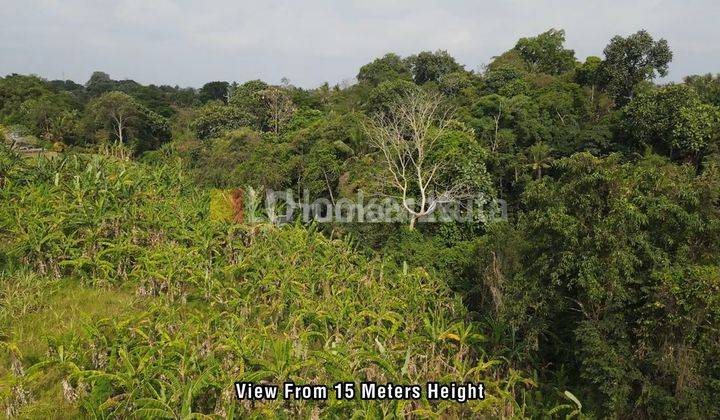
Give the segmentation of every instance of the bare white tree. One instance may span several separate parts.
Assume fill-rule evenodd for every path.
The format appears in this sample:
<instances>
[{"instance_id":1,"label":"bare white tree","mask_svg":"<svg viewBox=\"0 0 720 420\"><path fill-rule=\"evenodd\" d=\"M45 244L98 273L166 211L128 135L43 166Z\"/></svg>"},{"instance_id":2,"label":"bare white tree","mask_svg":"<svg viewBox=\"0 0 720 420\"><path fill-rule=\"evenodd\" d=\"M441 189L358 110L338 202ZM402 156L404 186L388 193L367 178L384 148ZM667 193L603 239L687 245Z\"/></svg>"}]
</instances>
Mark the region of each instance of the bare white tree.
<instances>
[{"instance_id":1,"label":"bare white tree","mask_svg":"<svg viewBox=\"0 0 720 420\"><path fill-rule=\"evenodd\" d=\"M270 120L269 122L273 129L276 136L279 136L281 128L292 116L296 109L289 95L282 89L275 87L271 87L260 92L261 97L265 103L269 114Z\"/></svg>"},{"instance_id":2,"label":"bare white tree","mask_svg":"<svg viewBox=\"0 0 720 420\"><path fill-rule=\"evenodd\" d=\"M457 199L463 194L464 188L460 185L441 185L439 181L441 172L448 162L443 162L433 155L449 121L449 112L442 108L442 100L440 96L417 91L406 94L391 105L388 112L369 119L365 128L372 144L380 153L387 170L382 181L389 187L398 192L404 209L410 216L409 229L414 229L417 220L432 213L439 204Z\"/></svg>"},{"instance_id":3,"label":"bare white tree","mask_svg":"<svg viewBox=\"0 0 720 420\"><path fill-rule=\"evenodd\" d=\"M114 133L121 145L124 143L125 134L127 129L135 122L139 119L139 109L137 104L133 98L123 92L116 91L112 91L92 100L88 105L89 113L99 122L105 123L109 121L113 128Z\"/></svg>"}]
</instances>

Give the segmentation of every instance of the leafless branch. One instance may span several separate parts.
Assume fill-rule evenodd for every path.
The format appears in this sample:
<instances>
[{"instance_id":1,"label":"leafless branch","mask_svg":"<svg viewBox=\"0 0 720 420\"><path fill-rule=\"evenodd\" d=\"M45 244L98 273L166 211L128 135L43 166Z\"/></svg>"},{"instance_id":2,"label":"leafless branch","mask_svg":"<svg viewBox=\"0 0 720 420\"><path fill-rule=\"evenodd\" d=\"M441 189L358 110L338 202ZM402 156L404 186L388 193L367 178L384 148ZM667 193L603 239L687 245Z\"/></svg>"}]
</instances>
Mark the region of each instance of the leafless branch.
<instances>
[{"instance_id":1,"label":"leafless branch","mask_svg":"<svg viewBox=\"0 0 720 420\"><path fill-rule=\"evenodd\" d=\"M373 146L379 151L388 173L385 178L387 186L398 191L404 208L410 215L410 227L413 228L417 220L433 212L439 204L451 201L459 196L462 190L460 186L442 187L437 180L448 162L437 161L433 156L439 141L447 127L450 120L450 111L444 108L441 96L425 93L420 91L407 94L391 105L388 112L371 118L365 126L366 132Z\"/></svg>"}]
</instances>

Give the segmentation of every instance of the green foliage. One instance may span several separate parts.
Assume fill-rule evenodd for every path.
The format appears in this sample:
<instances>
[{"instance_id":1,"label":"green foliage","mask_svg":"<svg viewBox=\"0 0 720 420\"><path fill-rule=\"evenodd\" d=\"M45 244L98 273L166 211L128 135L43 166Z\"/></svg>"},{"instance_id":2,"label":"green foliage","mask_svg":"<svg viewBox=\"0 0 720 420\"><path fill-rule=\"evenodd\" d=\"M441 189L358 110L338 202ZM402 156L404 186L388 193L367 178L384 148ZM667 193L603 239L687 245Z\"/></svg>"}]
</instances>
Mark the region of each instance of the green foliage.
<instances>
[{"instance_id":1,"label":"green foliage","mask_svg":"<svg viewBox=\"0 0 720 420\"><path fill-rule=\"evenodd\" d=\"M440 77L438 81L438 90L450 98L459 97L465 99L469 99L476 95L480 87L481 80L474 74L462 71L456 71L458 72L448 73Z\"/></svg>"},{"instance_id":2,"label":"green foliage","mask_svg":"<svg viewBox=\"0 0 720 420\"><path fill-rule=\"evenodd\" d=\"M227 132L221 136L207 141L198 154L193 170L196 178L201 184L214 187L242 187L247 186L271 188L281 190L290 179L289 173L290 167L288 146L267 141L260 134L246 128Z\"/></svg>"},{"instance_id":3,"label":"green foliage","mask_svg":"<svg viewBox=\"0 0 720 420\"><path fill-rule=\"evenodd\" d=\"M613 37L604 50L605 58L601 66L601 77L609 93L619 105L625 105L631 98L635 88L641 81L653 79L656 75L665 76L668 70L668 65L674 56L663 38L656 42L648 32L642 30L625 38L618 36Z\"/></svg>"},{"instance_id":4,"label":"green foliage","mask_svg":"<svg viewBox=\"0 0 720 420\"><path fill-rule=\"evenodd\" d=\"M457 63L455 59L444 50L439 50L434 52L428 51L424 51L406 58L406 64L413 76L415 83L422 84L433 81L437 81L445 75L463 70L463 66Z\"/></svg>"},{"instance_id":5,"label":"green foliage","mask_svg":"<svg viewBox=\"0 0 720 420\"><path fill-rule=\"evenodd\" d=\"M668 85L639 95L631 101L625 109L625 130L629 138L642 145L652 146L658 151L672 156L689 157L699 163L701 153L711 148L717 148L720 111L717 107L701 103L697 93L691 88L685 85Z\"/></svg>"},{"instance_id":6,"label":"green foliage","mask_svg":"<svg viewBox=\"0 0 720 420\"><path fill-rule=\"evenodd\" d=\"M532 172L537 179L541 178L543 169L547 169L551 167L552 160L551 153L553 148L542 142L538 142L527 148L523 157L523 163L524 167Z\"/></svg>"},{"instance_id":7,"label":"green foliage","mask_svg":"<svg viewBox=\"0 0 720 420\"><path fill-rule=\"evenodd\" d=\"M586 61L576 68L576 78L578 83L589 86L595 86L601 82L601 72L600 72L602 61L599 57L594 56L586 57Z\"/></svg>"},{"instance_id":8,"label":"green foliage","mask_svg":"<svg viewBox=\"0 0 720 420\"><path fill-rule=\"evenodd\" d=\"M542 139L542 129L538 105L528 96L521 94L509 98L498 94L492 94L482 97L475 105L474 114L477 118L476 123L476 129L484 144L488 145L491 150L513 151L517 145L531 144Z\"/></svg>"},{"instance_id":9,"label":"green foliage","mask_svg":"<svg viewBox=\"0 0 720 420\"><path fill-rule=\"evenodd\" d=\"M8 147L4 142L0 142L0 187L4 186L6 182L9 182L10 178L14 176L15 172L19 170L23 167L20 156L13 150ZM0 126L0 136L4 136L3 131L4 127Z\"/></svg>"},{"instance_id":10,"label":"green foliage","mask_svg":"<svg viewBox=\"0 0 720 420\"><path fill-rule=\"evenodd\" d=\"M26 76L14 74L0 79L0 121L6 124L10 124L19 123L21 119L20 114L21 105L27 100L39 98L50 93L44 83L44 81L36 76Z\"/></svg>"},{"instance_id":11,"label":"green foliage","mask_svg":"<svg viewBox=\"0 0 720 420\"><path fill-rule=\"evenodd\" d=\"M714 332L720 325L706 302L697 300L692 289L711 294L716 282L708 280L717 272L720 238L717 201L706 201L707 194L717 186L717 178L709 185L706 178L695 177L694 169L675 165L655 156L647 157L636 165L620 163L618 155L600 159L587 154L579 154L556 163L563 173L556 181L545 178L530 185L523 195L524 212L520 215L516 230L498 231L490 248L482 251L482 261L490 267L483 276L483 286L492 299L485 298L483 305L511 324L531 347L525 351L540 363L550 360L578 373L586 387L580 399L603 412L618 415L632 412L647 416L670 415L691 417L715 417L720 407L709 403L719 376L712 368L700 368L718 364ZM676 316L691 323L692 313L702 317L694 319L708 327L683 330L672 328L670 319ZM670 285L682 275L688 295Z\"/></svg>"},{"instance_id":12,"label":"green foliage","mask_svg":"<svg viewBox=\"0 0 720 420\"><path fill-rule=\"evenodd\" d=\"M720 106L720 77L717 75L708 74L702 75L697 75L687 76L684 80L685 84L691 86L698 94L703 102L717 106Z\"/></svg>"},{"instance_id":13,"label":"green foliage","mask_svg":"<svg viewBox=\"0 0 720 420\"><path fill-rule=\"evenodd\" d=\"M252 127L256 129L261 129L267 117L266 111L262 100L261 92L268 89L269 85L262 81L258 80L252 80L240 85L234 89L228 103L235 107L241 112L252 116Z\"/></svg>"},{"instance_id":14,"label":"green foliage","mask_svg":"<svg viewBox=\"0 0 720 420\"><path fill-rule=\"evenodd\" d=\"M205 103L211 101L220 101L227 102L230 85L228 82L220 81L205 83L198 91L198 98L201 102Z\"/></svg>"},{"instance_id":15,"label":"green foliage","mask_svg":"<svg viewBox=\"0 0 720 420\"><path fill-rule=\"evenodd\" d=\"M574 50L564 49L565 35L564 30L551 29L535 37L527 38L521 38L514 48L526 62L530 70L534 72L540 72L552 74L559 74L571 70L575 64Z\"/></svg>"},{"instance_id":16,"label":"green foliage","mask_svg":"<svg viewBox=\"0 0 720 420\"><path fill-rule=\"evenodd\" d=\"M714 151L718 151L718 141L720 141L720 110L718 107L706 104L692 104L694 105L680 109L679 121L673 131L673 146L681 150L689 152L696 155L712 146Z\"/></svg>"},{"instance_id":17,"label":"green foliage","mask_svg":"<svg viewBox=\"0 0 720 420\"><path fill-rule=\"evenodd\" d=\"M358 82L365 82L375 86L383 82L391 81L399 79L408 80L412 80L412 75L406 62L399 56L393 53L389 53L384 56L373 61L361 67L357 76Z\"/></svg>"},{"instance_id":18,"label":"green foliage","mask_svg":"<svg viewBox=\"0 0 720 420\"><path fill-rule=\"evenodd\" d=\"M169 120L161 115L154 112L148 108L140 106L141 120L141 124L139 128L139 132L137 138L132 142L136 150L141 153L148 150L156 150L171 139L171 129Z\"/></svg>"},{"instance_id":19,"label":"green foliage","mask_svg":"<svg viewBox=\"0 0 720 420\"><path fill-rule=\"evenodd\" d=\"M139 122L140 107L133 98L122 92L115 91L106 93L90 102L88 105L88 116L90 120L90 124L94 124L99 127L109 129L116 137L114 138L122 144L126 138L127 132L131 132L136 129Z\"/></svg>"},{"instance_id":20,"label":"green foliage","mask_svg":"<svg viewBox=\"0 0 720 420\"><path fill-rule=\"evenodd\" d=\"M85 85L85 92L81 92L81 96L86 96L90 98L94 98L113 91L122 92L132 97L141 104L152 111L165 117L171 117L175 115L175 110L172 105L179 105L188 106L193 104L195 100L195 92L190 89L181 89L177 87L148 85L144 86L132 80L113 80L107 73L101 72L94 72L91 77ZM73 87L76 92L78 90Z\"/></svg>"},{"instance_id":21,"label":"green foliage","mask_svg":"<svg viewBox=\"0 0 720 420\"><path fill-rule=\"evenodd\" d=\"M317 122L322 121L325 116L321 111L315 109L301 108L290 117L289 121L286 123L285 128L287 132L292 132L306 128Z\"/></svg>"},{"instance_id":22,"label":"green foliage","mask_svg":"<svg viewBox=\"0 0 720 420\"><path fill-rule=\"evenodd\" d=\"M170 125L166 118L156 113L139 103L132 97L122 92L113 91L104 94L90 101L87 106L86 127L89 131L96 133L103 129L111 133L112 140L117 141L120 145L131 144L140 152L156 148L170 139Z\"/></svg>"},{"instance_id":23,"label":"green foliage","mask_svg":"<svg viewBox=\"0 0 720 420\"><path fill-rule=\"evenodd\" d=\"M383 82L371 90L365 105L365 109L368 114L379 113L386 113L393 102L395 102L400 98L409 92L418 91L419 89L415 84L409 81L401 79Z\"/></svg>"},{"instance_id":24,"label":"green foliage","mask_svg":"<svg viewBox=\"0 0 720 420\"><path fill-rule=\"evenodd\" d=\"M307 160L303 166L303 183L314 197L323 196L328 196L334 199L333 195L333 191L337 190L337 186L342 170L342 160L338 155L348 151L329 142L318 142L313 145L309 151Z\"/></svg>"},{"instance_id":25,"label":"green foliage","mask_svg":"<svg viewBox=\"0 0 720 420\"><path fill-rule=\"evenodd\" d=\"M476 193L482 193L489 197L493 195L492 179L488 173L484 162L487 160L487 151L467 131L447 130L439 141L439 145L432 158L440 162L447 162L446 166L440 175L446 179L440 179L441 183L465 185L472 191Z\"/></svg>"},{"instance_id":26,"label":"green foliage","mask_svg":"<svg viewBox=\"0 0 720 420\"><path fill-rule=\"evenodd\" d=\"M216 102L210 102L200 109L197 116L191 123L192 128L200 139L206 139L221 135L224 131L236 129L243 127L249 127L257 125L256 120L254 116L235 107L223 105Z\"/></svg>"},{"instance_id":27,"label":"green foliage","mask_svg":"<svg viewBox=\"0 0 720 420\"><path fill-rule=\"evenodd\" d=\"M177 167L153 167L96 157L71 156L36 161L3 190L3 200L13 204L2 209L0 229L12 259L65 282L72 276L90 287L123 287L134 291L140 301L132 313L93 319L48 343L47 351L34 360L15 351L13 358L25 373L11 374L35 400L39 384L58 386L65 403L86 416L153 417L213 416L219 418L269 414L306 417L321 415L343 417L385 415L480 416L523 415L525 407L515 398L534 383L481 351L482 336L459 300L439 279L419 267L397 271L383 267L382 259L369 260L353 252L346 244L301 227L241 226L209 220L207 194L188 184ZM251 404L234 400L232 383L239 380L330 384L340 380L412 383L429 381L484 381L489 399L461 404L421 401L411 404L401 401L267 401ZM54 292L38 278L10 270L2 278L0 299L7 299L7 290L22 290L29 303ZM23 413L38 413L45 401L16 403L17 390L3 401ZM38 308L10 306L10 317L22 317ZM24 340L13 324L0 317L12 338Z\"/></svg>"},{"instance_id":28,"label":"green foliage","mask_svg":"<svg viewBox=\"0 0 720 420\"><path fill-rule=\"evenodd\" d=\"M105 93L112 91L114 85L113 81L107 73L99 71L95 71L88 80L85 84L86 90L93 96L99 96Z\"/></svg>"},{"instance_id":29,"label":"green foliage","mask_svg":"<svg viewBox=\"0 0 720 420\"><path fill-rule=\"evenodd\" d=\"M21 120L26 126L31 128L33 134L52 142L72 143L78 135L79 123L79 118L77 110L73 106L72 100L69 95L57 94L49 94L41 97L27 100L20 105Z\"/></svg>"},{"instance_id":30,"label":"green foliage","mask_svg":"<svg viewBox=\"0 0 720 420\"><path fill-rule=\"evenodd\" d=\"M483 80L487 93L499 93L499 90L509 83L523 77L525 72L516 66L497 63L493 63L488 68L488 69L483 76Z\"/></svg>"}]
</instances>

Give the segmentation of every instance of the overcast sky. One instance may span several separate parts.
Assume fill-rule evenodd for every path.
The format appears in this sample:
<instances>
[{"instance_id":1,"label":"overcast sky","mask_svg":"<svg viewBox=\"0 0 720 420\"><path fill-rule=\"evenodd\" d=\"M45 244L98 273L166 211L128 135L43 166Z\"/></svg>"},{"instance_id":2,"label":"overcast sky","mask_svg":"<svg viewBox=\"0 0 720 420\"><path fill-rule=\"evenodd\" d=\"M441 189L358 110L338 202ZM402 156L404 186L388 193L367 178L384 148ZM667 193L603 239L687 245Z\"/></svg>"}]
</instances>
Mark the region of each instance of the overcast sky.
<instances>
[{"instance_id":1,"label":"overcast sky","mask_svg":"<svg viewBox=\"0 0 720 420\"><path fill-rule=\"evenodd\" d=\"M49 79L64 78L84 83L94 70L106 71L115 79L130 78L140 82L198 87L210 80L244 81L257 78L276 84L285 76L295 85L312 88L327 80L332 84L355 77L360 66L387 52L396 52L404 56L424 50L445 49L469 69L475 69L514 45L519 37L535 35L551 27L566 29L567 47L574 49L580 61L589 55L602 56L602 50L613 34L627 35L645 27L654 37L667 39L674 54L669 79L678 81L686 74L720 72L720 0L642 1L532 1L402 1L380 0L336 1L212 0L0 0L0 75L12 73L34 73Z\"/></svg>"}]
</instances>

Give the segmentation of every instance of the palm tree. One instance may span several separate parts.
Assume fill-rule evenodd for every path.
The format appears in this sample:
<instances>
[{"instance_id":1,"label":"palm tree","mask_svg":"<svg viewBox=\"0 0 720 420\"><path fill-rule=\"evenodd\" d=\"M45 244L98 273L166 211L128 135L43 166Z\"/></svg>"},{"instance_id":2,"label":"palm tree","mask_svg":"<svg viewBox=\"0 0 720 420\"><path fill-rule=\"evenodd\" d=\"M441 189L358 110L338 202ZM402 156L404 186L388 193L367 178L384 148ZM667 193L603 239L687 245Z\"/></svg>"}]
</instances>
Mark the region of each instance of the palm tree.
<instances>
[{"instance_id":1,"label":"palm tree","mask_svg":"<svg viewBox=\"0 0 720 420\"><path fill-rule=\"evenodd\" d=\"M548 145L540 141L527 148L524 154L524 166L530 169L535 175L536 179L540 179L542 176L542 170L550 167L553 160L551 153L553 149Z\"/></svg>"}]
</instances>

